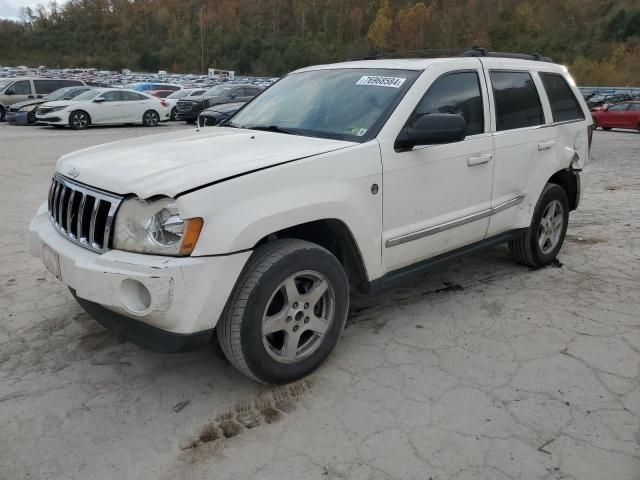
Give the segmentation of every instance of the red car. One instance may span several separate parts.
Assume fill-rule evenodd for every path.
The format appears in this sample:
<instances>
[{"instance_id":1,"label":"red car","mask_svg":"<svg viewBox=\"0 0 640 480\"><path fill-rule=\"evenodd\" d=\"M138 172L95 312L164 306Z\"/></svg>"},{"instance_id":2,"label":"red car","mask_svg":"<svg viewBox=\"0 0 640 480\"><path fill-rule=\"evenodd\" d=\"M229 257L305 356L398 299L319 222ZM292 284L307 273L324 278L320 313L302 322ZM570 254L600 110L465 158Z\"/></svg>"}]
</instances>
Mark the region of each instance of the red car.
<instances>
[{"instance_id":1,"label":"red car","mask_svg":"<svg viewBox=\"0 0 640 480\"><path fill-rule=\"evenodd\" d=\"M613 128L632 129L640 131L640 101L629 101L608 106L596 111L592 111L591 114L594 121L594 128L601 127L605 130L609 130Z\"/></svg>"},{"instance_id":2,"label":"red car","mask_svg":"<svg viewBox=\"0 0 640 480\"><path fill-rule=\"evenodd\" d=\"M150 91L146 92L148 93L159 98L165 98L169 95L173 93L176 93L172 90L152 90L154 91Z\"/></svg>"}]
</instances>

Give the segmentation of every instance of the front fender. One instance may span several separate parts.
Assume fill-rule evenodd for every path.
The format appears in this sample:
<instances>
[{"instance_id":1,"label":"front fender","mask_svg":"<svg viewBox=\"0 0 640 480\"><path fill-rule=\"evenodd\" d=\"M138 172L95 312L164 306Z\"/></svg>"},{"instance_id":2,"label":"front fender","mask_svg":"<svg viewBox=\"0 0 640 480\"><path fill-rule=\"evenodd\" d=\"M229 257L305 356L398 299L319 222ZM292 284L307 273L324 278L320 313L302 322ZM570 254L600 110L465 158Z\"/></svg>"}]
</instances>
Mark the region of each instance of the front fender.
<instances>
[{"instance_id":1,"label":"front fender","mask_svg":"<svg viewBox=\"0 0 640 480\"><path fill-rule=\"evenodd\" d=\"M362 256L368 278L372 280L381 275L382 186L382 172L379 146L376 140L352 147L273 167L225 181L179 197L179 208L185 217L204 217L204 225L193 256L219 255L252 249L262 239L272 233L300 224L323 219L336 219L342 221L350 230ZM372 184L377 184L380 190L376 195L372 193Z\"/></svg>"}]
</instances>

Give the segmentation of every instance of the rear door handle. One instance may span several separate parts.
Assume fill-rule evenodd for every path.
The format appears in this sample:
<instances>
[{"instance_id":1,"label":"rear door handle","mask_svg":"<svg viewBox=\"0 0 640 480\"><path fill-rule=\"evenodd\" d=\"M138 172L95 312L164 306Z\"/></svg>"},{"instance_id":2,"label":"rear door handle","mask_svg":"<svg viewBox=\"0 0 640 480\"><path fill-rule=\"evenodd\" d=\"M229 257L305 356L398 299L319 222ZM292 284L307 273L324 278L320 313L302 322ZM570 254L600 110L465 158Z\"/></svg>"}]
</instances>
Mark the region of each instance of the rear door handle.
<instances>
[{"instance_id":1,"label":"rear door handle","mask_svg":"<svg viewBox=\"0 0 640 480\"><path fill-rule=\"evenodd\" d=\"M546 141L548 142L544 142L538 143L538 150L541 151L550 149L555 145L555 141Z\"/></svg>"},{"instance_id":2,"label":"rear door handle","mask_svg":"<svg viewBox=\"0 0 640 480\"><path fill-rule=\"evenodd\" d=\"M476 155L474 156L468 157L467 162L468 166L473 166L488 163L493 157L493 155L489 153L485 153L483 154Z\"/></svg>"}]
</instances>

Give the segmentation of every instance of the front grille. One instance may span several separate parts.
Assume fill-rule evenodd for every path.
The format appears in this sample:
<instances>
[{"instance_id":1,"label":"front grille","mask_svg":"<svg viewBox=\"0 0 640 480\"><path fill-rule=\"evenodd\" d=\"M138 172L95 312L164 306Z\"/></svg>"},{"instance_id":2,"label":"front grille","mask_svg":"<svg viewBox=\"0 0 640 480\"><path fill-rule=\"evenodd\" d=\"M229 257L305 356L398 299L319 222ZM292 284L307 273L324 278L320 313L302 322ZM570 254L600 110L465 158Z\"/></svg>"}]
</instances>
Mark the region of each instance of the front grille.
<instances>
[{"instance_id":1,"label":"front grille","mask_svg":"<svg viewBox=\"0 0 640 480\"><path fill-rule=\"evenodd\" d=\"M183 112L187 112L191 111L194 105L192 102L178 102L177 105L177 110Z\"/></svg>"},{"instance_id":2,"label":"front grille","mask_svg":"<svg viewBox=\"0 0 640 480\"><path fill-rule=\"evenodd\" d=\"M48 201L48 210L50 218L55 228L64 236L73 242L83 247L99 253L106 252L109 248L111 234L116 211L121 201L122 197L80 184L60 175L55 175L50 186Z\"/></svg>"}]
</instances>

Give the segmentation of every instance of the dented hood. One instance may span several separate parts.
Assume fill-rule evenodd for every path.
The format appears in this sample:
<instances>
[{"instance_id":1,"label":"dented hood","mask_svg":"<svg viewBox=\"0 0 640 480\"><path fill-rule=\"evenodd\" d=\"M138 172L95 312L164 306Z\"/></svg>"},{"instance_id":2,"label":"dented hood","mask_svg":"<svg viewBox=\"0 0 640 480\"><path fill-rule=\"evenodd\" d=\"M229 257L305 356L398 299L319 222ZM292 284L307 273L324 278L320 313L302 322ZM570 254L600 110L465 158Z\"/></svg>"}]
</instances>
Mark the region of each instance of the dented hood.
<instances>
[{"instance_id":1,"label":"dented hood","mask_svg":"<svg viewBox=\"0 0 640 480\"><path fill-rule=\"evenodd\" d=\"M208 127L199 131L191 130L148 136L91 147L65 155L58 160L57 171L87 185L119 194L134 194L141 198L147 198L157 195L175 196L183 192L202 186L284 163L356 145L350 142L282 134L280 133L221 127Z\"/></svg>"}]
</instances>

